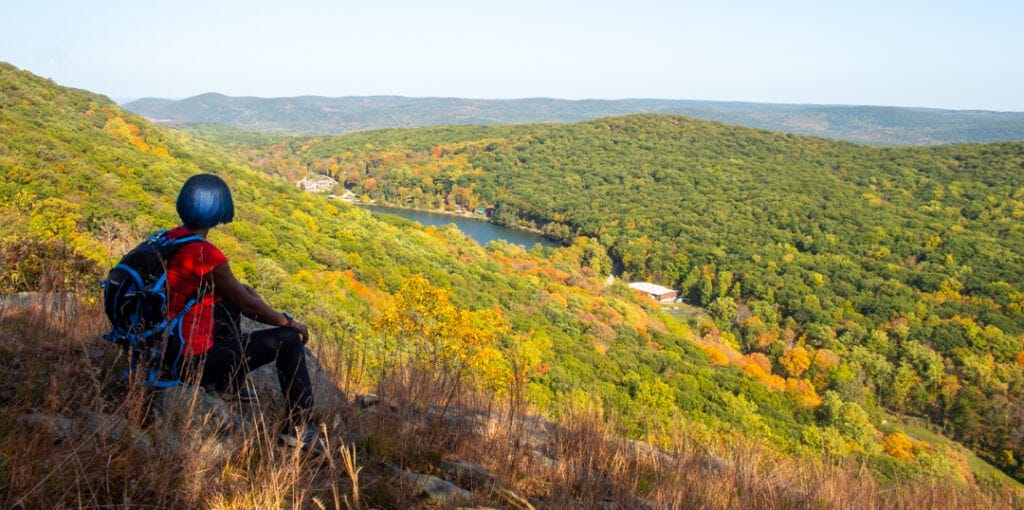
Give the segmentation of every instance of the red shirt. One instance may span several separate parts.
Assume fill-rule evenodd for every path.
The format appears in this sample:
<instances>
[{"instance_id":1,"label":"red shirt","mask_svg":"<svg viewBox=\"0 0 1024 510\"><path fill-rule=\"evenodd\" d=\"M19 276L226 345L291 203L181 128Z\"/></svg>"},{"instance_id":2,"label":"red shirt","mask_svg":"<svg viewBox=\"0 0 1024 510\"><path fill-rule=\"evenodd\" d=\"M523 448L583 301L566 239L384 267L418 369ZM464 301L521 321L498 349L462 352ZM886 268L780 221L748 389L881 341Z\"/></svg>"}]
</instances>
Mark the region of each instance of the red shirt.
<instances>
[{"instance_id":1,"label":"red shirt","mask_svg":"<svg viewBox=\"0 0 1024 510\"><path fill-rule=\"evenodd\" d=\"M168 264L167 278L168 286L168 316L173 317L183 309L188 299L200 285L204 285L207 290L203 296L184 317L182 324L182 334L185 345L183 354L189 356L202 354L213 346L214 305L221 300L212 290L212 279L211 272L217 267L227 262L226 256L216 247L205 240L188 243L181 247ZM179 226L169 231L166 237L174 239L194 234L191 230Z\"/></svg>"}]
</instances>

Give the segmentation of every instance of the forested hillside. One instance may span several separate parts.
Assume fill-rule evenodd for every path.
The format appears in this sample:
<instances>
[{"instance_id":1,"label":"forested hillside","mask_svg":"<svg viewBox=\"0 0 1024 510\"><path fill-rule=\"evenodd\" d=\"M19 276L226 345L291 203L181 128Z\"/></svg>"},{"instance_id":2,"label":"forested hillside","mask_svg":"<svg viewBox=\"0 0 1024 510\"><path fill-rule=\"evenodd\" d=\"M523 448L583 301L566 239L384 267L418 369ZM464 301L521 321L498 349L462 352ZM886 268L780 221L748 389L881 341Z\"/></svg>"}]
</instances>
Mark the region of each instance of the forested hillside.
<instances>
[{"instance_id":1,"label":"forested hillside","mask_svg":"<svg viewBox=\"0 0 1024 510\"><path fill-rule=\"evenodd\" d=\"M179 100L143 99L127 103L124 108L151 119L189 123L215 123L245 130L289 134L340 134L384 128L475 124L484 125L547 122L577 122L601 117L645 113L676 114L709 120L788 133L814 135L872 145L923 145L1024 140L1024 112L969 111L871 106L804 105L655 99L592 100L565 100L541 98L497 100L448 98L415 98L388 96L329 98L310 96L287 98L233 97L210 93Z\"/></svg>"},{"instance_id":2,"label":"forested hillside","mask_svg":"<svg viewBox=\"0 0 1024 510\"><path fill-rule=\"evenodd\" d=\"M1020 478L1024 451L1022 390L1024 359L1024 143L926 148L875 148L728 126L679 117L647 115L605 119L580 124L390 130L337 137L296 140L247 154L270 172L312 171L331 175L357 193L385 203L422 208L490 209L493 222L542 230L567 244L598 243L624 279L648 279L680 289L688 301L707 310L715 326L702 325L700 335L717 338L763 363L764 371L796 379L810 375L817 389L846 401L923 417Z\"/></svg>"},{"instance_id":3,"label":"forested hillside","mask_svg":"<svg viewBox=\"0 0 1024 510\"><path fill-rule=\"evenodd\" d=\"M398 365L438 373L439 395L467 386L505 409L572 421L578 408L594 407L617 435L648 441L669 451L730 452L734 445L754 445L766 463L792 458L798 465L865 465L885 488L864 497L864 502L947 485L957 494L978 494L978 486L1006 484L969 461L953 444L907 432L878 405L930 416L1012 474L1021 455L1017 428L1021 382L1019 261L1009 247L1020 233L1015 221L997 222L996 213L1012 217L1009 163L1020 165L1019 145L963 147L940 161L972 170L950 183L929 188L934 204L909 210L916 188L931 183L900 158L939 157L945 152L859 152L840 169L831 163L854 146L782 136L732 128L674 117L629 117L578 125L384 132L277 147L261 160L270 167L302 158L379 199L495 205L499 219L530 222L566 240L565 248L528 251L499 242L480 247L453 229L427 228L306 193L204 139L157 127L95 94L66 88L0 63L0 246L4 258L0 294L40 290L76 293L85 304L98 298L97 280L124 252L153 230L175 225L174 197L187 176L203 171L224 176L234 191L237 219L209 236L232 260L234 272L280 307L309 320L317 344L333 347L347 389L371 390ZM66 405L39 389L0 393L0 456L12 459L21 444L13 416ZM676 316L607 276L616 265L620 271L682 285L690 300L708 309L683 307ZM910 229L923 213L949 228L925 235L918 261L905 254L919 234ZM0 342L0 365L13 380L24 367L12 346ZM636 483L636 496L644 496L674 479L654 473ZM893 156L903 174L889 174L861 162ZM808 171L791 175L777 165L790 159ZM385 461L400 448L365 449ZM851 202L840 211L822 207L823 199ZM982 275L996 260L1004 263L996 278ZM833 195L814 188L817 178L833 184ZM794 187L807 193L787 206ZM990 194L972 202L981 185ZM842 186L875 190L858 195ZM550 485L531 489L551 497ZM903 194L898 176L913 184ZM679 152L697 146L693 160ZM896 211L872 220L874 210ZM600 208L623 200L620 210ZM847 216L867 223L849 227ZM44 264L61 274L39 273ZM19 470L3 461L0 470Z\"/></svg>"}]
</instances>

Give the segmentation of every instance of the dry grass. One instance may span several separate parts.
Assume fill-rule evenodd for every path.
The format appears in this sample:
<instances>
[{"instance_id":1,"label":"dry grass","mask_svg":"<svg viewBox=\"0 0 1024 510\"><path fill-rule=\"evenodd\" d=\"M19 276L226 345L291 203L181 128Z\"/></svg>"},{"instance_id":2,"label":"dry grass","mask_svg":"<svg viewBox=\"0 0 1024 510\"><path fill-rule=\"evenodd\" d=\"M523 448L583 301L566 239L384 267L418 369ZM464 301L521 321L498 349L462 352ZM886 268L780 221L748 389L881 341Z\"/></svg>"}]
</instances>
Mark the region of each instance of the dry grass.
<instances>
[{"instance_id":1,"label":"dry grass","mask_svg":"<svg viewBox=\"0 0 1024 510\"><path fill-rule=\"evenodd\" d=\"M297 451L276 447L270 425L257 418L254 431L231 440L209 433L211 417L198 412L194 398L172 423L147 424L150 402L136 384L122 382L119 377L125 362L116 349L98 339L105 323L86 318L102 317L101 309L70 305L87 313L67 317L32 306L7 314L0 326L3 336L1 387L6 391L0 428L0 469L6 482L0 494L9 507L19 502L27 508L106 507L207 508L281 508L306 506L325 488L321 479L344 476L343 470L302 458Z\"/></svg>"},{"instance_id":2,"label":"dry grass","mask_svg":"<svg viewBox=\"0 0 1024 510\"><path fill-rule=\"evenodd\" d=\"M530 448L520 448L519 463L514 466L489 464L486 452L499 451L516 438L504 435L498 430L478 442L479 455L475 460L501 474L522 492L531 496L537 506L554 508L780 509L831 508L866 510L895 508L972 509L1021 508L1022 496L1008 490L998 491L956 484L943 480L910 480L900 483L882 483L864 466L855 462L809 460L773 455L756 442L735 441L716 454L691 451L672 455L638 443L619 440L607 434L608 423L597 409L572 409L543 446L558 462L546 462Z\"/></svg>"},{"instance_id":3,"label":"dry grass","mask_svg":"<svg viewBox=\"0 0 1024 510\"><path fill-rule=\"evenodd\" d=\"M375 386L383 403L374 407L345 406L324 417L331 456L315 460L275 445L273 427L257 410L248 415L249 430L223 437L211 432L213 425L192 399L174 421L152 422L149 402L135 384L120 381L125 362L117 349L98 338L107 326L99 306L73 294L43 293L30 305L0 310L0 499L6 509L21 503L25 508L435 508L440 504L415 497L415 488L394 478L387 464L417 473L441 475L444 460L465 460L481 465L494 475L493 481L474 487L474 504L512 508L764 508L848 508L852 509L911 508L989 509L1021 507L1016 495L927 479L882 484L864 466L850 462L808 461L776 456L755 441L711 446L681 434L676 452L667 453L643 444L613 438L614 421L594 406L567 406L558 425L507 410L507 406L457 383L458 379L403 366L383 375ZM321 349L320 358L346 391L365 383L365 375L353 376L355 363L338 350ZM107 417L107 426L88 425L98 416Z\"/></svg>"}]
</instances>

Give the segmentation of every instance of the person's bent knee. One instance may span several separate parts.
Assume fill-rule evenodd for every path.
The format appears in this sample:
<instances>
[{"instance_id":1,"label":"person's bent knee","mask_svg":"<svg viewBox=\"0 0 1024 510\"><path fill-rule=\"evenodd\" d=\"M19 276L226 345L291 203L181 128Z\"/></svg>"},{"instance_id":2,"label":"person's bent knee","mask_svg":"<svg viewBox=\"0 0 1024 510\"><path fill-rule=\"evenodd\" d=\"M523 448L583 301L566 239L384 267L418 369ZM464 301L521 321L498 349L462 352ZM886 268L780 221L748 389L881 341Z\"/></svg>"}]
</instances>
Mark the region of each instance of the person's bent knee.
<instances>
[{"instance_id":1,"label":"person's bent knee","mask_svg":"<svg viewBox=\"0 0 1024 510\"><path fill-rule=\"evenodd\" d=\"M304 354L304 346L301 337L297 331L291 328L287 328L281 327L277 333L280 344L280 351L295 351L301 354Z\"/></svg>"}]
</instances>

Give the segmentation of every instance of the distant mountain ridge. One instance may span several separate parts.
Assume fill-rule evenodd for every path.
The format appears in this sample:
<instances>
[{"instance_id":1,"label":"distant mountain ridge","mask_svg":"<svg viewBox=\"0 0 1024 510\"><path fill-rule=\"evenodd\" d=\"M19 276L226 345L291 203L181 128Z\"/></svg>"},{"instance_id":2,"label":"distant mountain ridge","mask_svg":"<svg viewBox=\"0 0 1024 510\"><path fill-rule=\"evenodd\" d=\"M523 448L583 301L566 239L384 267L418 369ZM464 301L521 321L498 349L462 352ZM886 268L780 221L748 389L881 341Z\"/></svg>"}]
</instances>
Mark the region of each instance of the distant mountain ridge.
<instances>
[{"instance_id":1,"label":"distant mountain ridge","mask_svg":"<svg viewBox=\"0 0 1024 510\"><path fill-rule=\"evenodd\" d=\"M639 113L676 114L731 124L796 134L806 134L870 145L927 145L1024 140L1024 112L1005 112L871 106L815 105L656 99L570 100L544 98L510 99L416 98L396 96L354 96L333 98L314 96L279 98L233 97L215 93L208 93L180 100L145 98L124 104L126 109L157 121L192 123L217 123L252 131L294 134L340 134L386 128L476 124L487 125L545 122L566 123Z\"/></svg>"}]
</instances>

